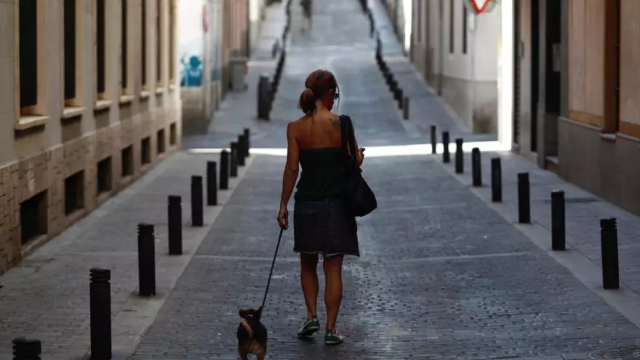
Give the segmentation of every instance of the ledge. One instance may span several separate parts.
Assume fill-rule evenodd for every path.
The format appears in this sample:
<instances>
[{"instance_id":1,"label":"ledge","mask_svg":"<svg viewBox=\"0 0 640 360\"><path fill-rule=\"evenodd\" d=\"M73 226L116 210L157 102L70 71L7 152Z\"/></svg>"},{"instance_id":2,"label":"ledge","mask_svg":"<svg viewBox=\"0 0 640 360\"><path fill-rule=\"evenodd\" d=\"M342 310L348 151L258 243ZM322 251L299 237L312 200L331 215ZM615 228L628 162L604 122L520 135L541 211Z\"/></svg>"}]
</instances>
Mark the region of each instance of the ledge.
<instances>
[{"instance_id":1,"label":"ledge","mask_svg":"<svg viewBox=\"0 0 640 360\"><path fill-rule=\"evenodd\" d=\"M119 104L122 105L130 104L134 100L134 96L130 95L121 95L119 99Z\"/></svg>"},{"instance_id":2,"label":"ledge","mask_svg":"<svg viewBox=\"0 0 640 360\"><path fill-rule=\"evenodd\" d=\"M15 130L21 131L31 128L45 125L49 118L48 116L37 115L29 116L30 115L24 116L23 114L18 120L15 125Z\"/></svg>"},{"instance_id":3,"label":"ledge","mask_svg":"<svg viewBox=\"0 0 640 360\"><path fill-rule=\"evenodd\" d=\"M158 88L155 90L155 94L158 95L164 95L165 91L165 89L163 88Z\"/></svg>"},{"instance_id":4,"label":"ledge","mask_svg":"<svg viewBox=\"0 0 640 360\"><path fill-rule=\"evenodd\" d=\"M65 107L63 110L61 117L64 119L69 119L75 117L81 116L83 113L85 109L84 107Z\"/></svg>"},{"instance_id":5,"label":"ledge","mask_svg":"<svg viewBox=\"0 0 640 360\"><path fill-rule=\"evenodd\" d=\"M150 96L150 95L149 91L142 91L140 94L140 99L143 100L148 100Z\"/></svg>"},{"instance_id":6,"label":"ledge","mask_svg":"<svg viewBox=\"0 0 640 360\"><path fill-rule=\"evenodd\" d=\"M176 85L172 83L173 84L169 84L169 91L171 91L171 92L175 90L176 86Z\"/></svg>"},{"instance_id":7,"label":"ledge","mask_svg":"<svg viewBox=\"0 0 640 360\"><path fill-rule=\"evenodd\" d=\"M612 142L616 143L617 134L615 133L601 133L600 136L603 141Z\"/></svg>"},{"instance_id":8,"label":"ledge","mask_svg":"<svg viewBox=\"0 0 640 360\"><path fill-rule=\"evenodd\" d=\"M94 107L94 111L99 111L107 109L112 105L113 101L111 100L98 100L95 105Z\"/></svg>"}]
</instances>

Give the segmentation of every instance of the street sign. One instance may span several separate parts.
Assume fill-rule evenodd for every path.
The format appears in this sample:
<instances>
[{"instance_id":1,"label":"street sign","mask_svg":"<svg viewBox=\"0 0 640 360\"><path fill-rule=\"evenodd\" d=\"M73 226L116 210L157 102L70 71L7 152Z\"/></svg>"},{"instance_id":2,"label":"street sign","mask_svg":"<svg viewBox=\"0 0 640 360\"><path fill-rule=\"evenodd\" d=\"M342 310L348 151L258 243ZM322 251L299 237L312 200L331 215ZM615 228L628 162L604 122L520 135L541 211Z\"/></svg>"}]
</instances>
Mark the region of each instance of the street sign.
<instances>
[{"instance_id":1,"label":"street sign","mask_svg":"<svg viewBox=\"0 0 640 360\"><path fill-rule=\"evenodd\" d=\"M489 12L493 9L498 0L465 0L466 5L470 8L478 15Z\"/></svg>"}]
</instances>

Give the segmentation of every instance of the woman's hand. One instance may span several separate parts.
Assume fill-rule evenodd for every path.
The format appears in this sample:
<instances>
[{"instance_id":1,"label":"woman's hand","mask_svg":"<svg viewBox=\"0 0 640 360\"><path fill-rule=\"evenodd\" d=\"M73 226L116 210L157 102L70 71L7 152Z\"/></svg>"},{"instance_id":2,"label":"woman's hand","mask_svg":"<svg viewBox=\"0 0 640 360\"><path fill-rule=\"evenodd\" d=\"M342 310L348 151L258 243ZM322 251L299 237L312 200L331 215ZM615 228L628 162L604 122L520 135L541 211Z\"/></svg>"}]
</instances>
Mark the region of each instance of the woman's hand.
<instances>
[{"instance_id":1,"label":"woman's hand","mask_svg":"<svg viewBox=\"0 0 640 360\"><path fill-rule=\"evenodd\" d=\"M281 206L279 211L278 213L277 220L279 225L282 229L287 230L289 225L288 222L288 210L286 206L284 207Z\"/></svg>"}]
</instances>

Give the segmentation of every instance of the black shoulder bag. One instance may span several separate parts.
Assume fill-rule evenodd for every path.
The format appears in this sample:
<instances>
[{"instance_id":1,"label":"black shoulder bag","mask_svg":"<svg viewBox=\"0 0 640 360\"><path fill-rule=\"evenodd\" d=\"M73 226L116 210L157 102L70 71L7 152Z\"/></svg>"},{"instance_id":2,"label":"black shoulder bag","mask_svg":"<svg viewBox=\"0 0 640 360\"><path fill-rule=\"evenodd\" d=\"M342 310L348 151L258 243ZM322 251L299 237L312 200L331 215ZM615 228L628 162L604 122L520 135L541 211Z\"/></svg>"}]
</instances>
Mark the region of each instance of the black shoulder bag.
<instances>
[{"instance_id":1,"label":"black shoulder bag","mask_svg":"<svg viewBox=\"0 0 640 360\"><path fill-rule=\"evenodd\" d=\"M375 195L362 176L362 171L358 163L357 152L352 122L349 116L341 115L340 118L342 145L342 149L344 158L344 165L343 170L344 176L343 181L343 189L345 200L350 208L354 216L362 217L370 213L377 208L377 201Z\"/></svg>"}]
</instances>

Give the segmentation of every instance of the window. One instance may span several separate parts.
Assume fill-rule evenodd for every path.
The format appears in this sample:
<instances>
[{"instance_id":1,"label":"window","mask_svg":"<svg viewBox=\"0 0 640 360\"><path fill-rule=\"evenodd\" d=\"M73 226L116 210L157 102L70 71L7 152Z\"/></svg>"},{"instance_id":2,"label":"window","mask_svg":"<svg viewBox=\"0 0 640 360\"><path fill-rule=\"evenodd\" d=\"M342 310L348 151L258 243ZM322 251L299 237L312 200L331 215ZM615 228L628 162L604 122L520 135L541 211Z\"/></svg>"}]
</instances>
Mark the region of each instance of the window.
<instances>
[{"instance_id":1,"label":"window","mask_svg":"<svg viewBox=\"0 0 640 360\"><path fill-rule=\"evenodd\" d=\"M121 88L123 89L123 93L125 93L128 85L127 79L128 73L127 65L128 43L128 21L127 0L121 0Z\"/></svg>"},{"instance_id":2,"label":"window","mask_svg":"<svg viewBox=\"0 0 640 360\"><path fill-rule=\"evenodd\" d=\"M455 10L455 0L450 0L449 5L449 38L449 50L452 55L454 52L455 46L454 39L455 39L454 35L455 31L454 32L455 16L454 18Z\"/></svg>"},{"instance_id":3,"label":"window","mask_svg":"<svg viewBox=\"0 0 640 360\"><path fill-rule=\"evenodd\" d=\"M165 131L166 130L162 129L157 132L157 153L160 154L164 153L165 151L166 146Z\"/></svg>"},{"instance_id":4,"label":"window","mask_svg":"<svg viewBox=\"0 0 640 360\"><path fill-rule=\"evenodd\" d=\"M84 171L79 171L65 179L65 212L67 216L78 210L84 208Z\"/></svg>"},{"instance_id":5,"label":"window","mask_svg":"<svg viewBox=\"0 0 640 360\"><path fill-rule=\"evenodd\" d=\"M99 95L105 93L105 0L97 0L96 5L96 26L97 24L96 33L96 42L97 47L96 51L97 63L97 92Z\"/></svg>"},{"instance_id":6,"label":"window","mask_svg":"<svg viewBox=\"0 0 640 360\"><path fill-rule=\"evenodd\" d=\"M163 60L162 51L162 43L163 39L162 32L162 15L163 11L162 6L163 0L157 0L156 15L156 37L157 45L156 49L157 75L157 87L162 87L162 58Z\"/></svg>"},{"instance_id":7,"label":"window","mask_svg":"<svg viewBox=\"0 0 640 360\"><path fill-rule=\"evenodd\" d=\"M462 16L463 14L462 23L463 21L462 38L462 48L463 54L467 54L467 28L468 10L466 6L463 6L463 11Z\"/></svg>"},{"instance_id":8,"label":"window","mask_svg":"<svg viewBox=\"0 0 640 360\"><path fill-rule=\"evenodd\" d=\"M122 150L121 155L121 173L123 178L129 176L133 175L133 146L131 145Z\"/></svg>"},{"instance_id":9,"label":"window","mask_svg":"<svg viewBox=\"0 0 640 360\"><path fill-rule=\"evenodd\" d=\"M38 69L37 65L38 57L38 12L37 0L19 0L19 64L20 108L27 108L36 106L38 101Z\"/></svg>"},{"instance_id":10,"label":"window","mask_svg":"<svg viewBox=\"0 0 640 360\"><path fill-rule=\"evenodd\" d=\"M147 84L146 63L147 59L146 58L147 28L146 24L147 12L147 0L142 0L141 38L141 68L142 82L143 90Z\"/></svg>"},{"instance_id":11,"label":"window","mask_svg":"<svg viewBox=\"0 0 640 360\"><path fill-rule=\"evenodd\" d=\"M151 162L151 154L150 141L150 137L147 137L141 140L141 162L143 165Z\"/></svg>"},{"instance_id":12,"label":"window","mask_svg":"<svg viewBox=\"0 0 640 360\"><path fill-rule=\"evenodd\" d=\"M64 0L64 97L65 100L73 100L76 96L76 15L76 0Z\"/></svg>"},{"instance_id":13,"label":"window","mask_svg":"<svg viewBox=\"0 0 640 360\"><path fill-rule=\"evenodd\" d=\"M169 9L170 12L169 17L169 77L171 82L175 81L175 31L174 27L175 27L175 0L170 0L170 4Z\"/></svg>"},{"instance_id":14,"label":"window","mask_svg":"<svg viewBox=\"0 0 640 360\"><path fill-rule=\"evenodd\" d=\"M20 217L21 239L21 244L25 244L47 233L47 192L43 191L20 204Z\"/></svg>"},{"instance_id":15,"label":"window","mask_svg":"<svg viewBox=\"0 0 640 360\"><path fill-rule=\"evenodd\" d=\"M111 190L111 176L112 172L111 171L112 167L111 162L111 157L109 157L99 162L98 161L97 172L97 193L100 194L107 192Z\"/></svg>"},{"instance_id":16,"label":"window","mask_svg":"<svg viewBox=\"0 0 640 360\"><path fill-rule=\"evenodd\" d=\"M176 144L177 140L177 130L176 123L172 123L170 126L170 145L172 146Z\"/></svg>"}]
</instances>

